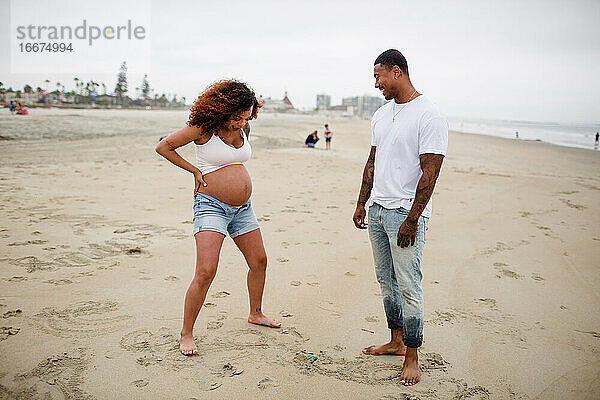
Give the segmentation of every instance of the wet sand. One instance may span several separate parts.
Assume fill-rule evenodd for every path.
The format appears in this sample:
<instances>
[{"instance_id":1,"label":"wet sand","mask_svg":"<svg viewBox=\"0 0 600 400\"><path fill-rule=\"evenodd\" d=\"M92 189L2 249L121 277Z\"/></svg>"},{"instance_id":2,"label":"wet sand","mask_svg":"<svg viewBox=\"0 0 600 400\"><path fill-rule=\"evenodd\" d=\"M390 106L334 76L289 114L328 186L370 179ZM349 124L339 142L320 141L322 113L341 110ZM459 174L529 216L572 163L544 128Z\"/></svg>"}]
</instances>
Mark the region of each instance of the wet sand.
<instances>
[{"instance_id":1,"label":"wet sand","mask_svg":"<svg viewBox=\"0 0 600 400\"><path fill-rule=\"evenodd\" d=\"M264 311L284 325L278 330L249 325L244 260L229 238L223 246L220 267L195 326L199 355L185 358L177 352L183 297L194 270L194 243L191 232L193 178L153 153L158 139L185 123L185 112L44 110L26 121L0 116L0 136L21 138L0 141L0 314L0 398L193 398L472 399L593 399L600 391L600 275L597 268L600 257L600 156L599 152L451 132L448 154L437 186L422 267L425 299L425 342L420 351L422 382L408 389L398 382L403 357L361 355L362 347L389 339L367 234L354 228L351 219L370 142L369 121L341 119L322 120L316 116L264 114L252 125L253 158L246 164L254 183L253 206L260 222L269 259ZM314 151L301 147L307 134L327 122L334 132L331 152L321 140ZM43 130L47 139L22 140ZM181 154L193 161L193 149L188 145Z\"/></svg>"}]
</instances>

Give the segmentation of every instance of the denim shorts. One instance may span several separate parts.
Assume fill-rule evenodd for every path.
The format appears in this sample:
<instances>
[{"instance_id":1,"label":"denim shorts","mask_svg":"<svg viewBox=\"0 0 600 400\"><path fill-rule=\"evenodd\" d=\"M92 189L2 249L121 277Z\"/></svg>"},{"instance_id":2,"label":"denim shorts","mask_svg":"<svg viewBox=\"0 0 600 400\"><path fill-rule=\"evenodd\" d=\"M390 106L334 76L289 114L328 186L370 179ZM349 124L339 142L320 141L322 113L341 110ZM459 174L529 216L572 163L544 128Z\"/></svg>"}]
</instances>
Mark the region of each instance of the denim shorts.
<instances>
[{"instance_id":1,"label":"denim shorts","mask_svg":"<svg viewBox=\"0 0 600 400\"><path fill-rule=\"evenodd\" d=\"M231 239L260 228L252 208L250 200L241 206L234 206L224 203L217 199L202 193L196 193L194 197L193 234L203 231L216 231L226 236L228 233Z\"/></svg>"}]
</instances>

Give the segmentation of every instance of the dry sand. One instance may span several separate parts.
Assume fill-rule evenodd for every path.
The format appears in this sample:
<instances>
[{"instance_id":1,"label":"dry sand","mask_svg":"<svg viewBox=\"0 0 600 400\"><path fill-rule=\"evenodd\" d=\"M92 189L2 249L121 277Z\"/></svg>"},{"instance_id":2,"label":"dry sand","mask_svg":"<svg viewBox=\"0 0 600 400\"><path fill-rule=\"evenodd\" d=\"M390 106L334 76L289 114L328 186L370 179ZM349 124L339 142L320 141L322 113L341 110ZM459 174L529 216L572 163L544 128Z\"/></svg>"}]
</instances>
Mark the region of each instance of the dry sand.
<instances>
[{"instance_id":1,"label":"dry sand","mask_svg":"<svg viewBox=\"0 0 600 400\"><path fill-rule=\"evenodd\" d=\"M178 353L177 340L181 323L183 297L194 270L194 243L191 235L192 177L161 159L153 150L159 136L184 123L185 113L104 112L115 136L72 140L0 141L0 315L0 398L131 399L261 399L598 399L600 391L600 217L600 152L451 132L449 150L434 196L434 207L422 266L425 301L425 341L420 353L423 378L417 386L406 388L398 382L403 357L361 355L362 347L389 339L366 232L354 229L351 218L370 141L369 121L264 114L253 124L253 157L247 165L254 182L253 205L262 228L270 263L263 310L283 323L279 331L247 324L248 306L243 259L229 238L224 244L218 273L195 326L200 355L186 358ZM79 123L101 114L53 110L40 112L39 120L0 120L0 126L35 130L35 123L52 133L53 127ZM301 148L305 136L328 121L335 134L331 151ZM117 127L147 120L157 121L122 135ZM188 145L182 153L193 160L193 149Z\"/></svg>"}]
</instances>

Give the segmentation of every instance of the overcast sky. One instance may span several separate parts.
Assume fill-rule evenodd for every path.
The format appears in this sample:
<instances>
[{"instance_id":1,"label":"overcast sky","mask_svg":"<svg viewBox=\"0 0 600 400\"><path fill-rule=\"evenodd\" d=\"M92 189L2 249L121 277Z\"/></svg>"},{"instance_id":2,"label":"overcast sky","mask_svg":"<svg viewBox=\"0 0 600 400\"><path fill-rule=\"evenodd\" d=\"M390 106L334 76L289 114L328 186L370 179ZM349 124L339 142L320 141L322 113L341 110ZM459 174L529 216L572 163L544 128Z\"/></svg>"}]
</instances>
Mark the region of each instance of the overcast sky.
<instances>
[{"instance_id":1,"label":"overcast sky","mask_svg":"<svg viewBox=\"0 0 600 400\"><path fill-rule=\"evenodd\" d=\"M0 53L4 59L0 67L0 79L5 85L20 89L26 83L43 87L43 80L60 81L70 90L74 76L104 82L113 90L120 63L125 59L130 67L130 92L138 85L144 72L149 74L151 84L157 91L186 96L189 101L215 79L233 77L248 82L258 94L281 99L285 90L297 107L314 107L316 93L330 93L333 104L340 103L342 97L366 94L381 96L373 85L373 61L379 53L389 48L401 49L408 60L411 77L416 88L437 103L448 116L526 120L600 122L600 1L510 1L465 0L451 1L226 1L168 1L86 2L52 1L53 8L36 14L35 2L0 0ZM17 33L6 10L18 4L28 4L32 21L38 24L64 24L65 17L74 25L86 18L89 23L103 25L129 19L144 25L147 31L146 44L151 56L131 50L123 54L100 44L93 48L114 66L115 70L88 74L92 67L79 63L63 74L49 73L17 74L8 61L15 50L9 43ZM98 10L99 4L109 11L110 22ZM22 24L24 14L16 18Z\"/></svg>"}]
</instances>

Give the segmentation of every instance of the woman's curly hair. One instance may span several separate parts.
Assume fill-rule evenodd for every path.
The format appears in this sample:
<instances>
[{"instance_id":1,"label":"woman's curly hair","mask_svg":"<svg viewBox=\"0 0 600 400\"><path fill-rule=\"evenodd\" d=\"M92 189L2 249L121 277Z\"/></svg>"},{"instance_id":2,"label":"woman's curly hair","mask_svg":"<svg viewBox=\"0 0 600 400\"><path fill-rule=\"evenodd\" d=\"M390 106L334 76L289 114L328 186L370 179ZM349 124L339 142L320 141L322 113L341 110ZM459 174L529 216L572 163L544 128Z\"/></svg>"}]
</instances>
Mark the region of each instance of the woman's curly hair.
<instances>
[{"instance_id":1,"label":"woman's curly hair","mask_svg":"<svg viewBox=\"0 0 600 400\"><path fill-rule=\"evenodd\" d=\"M256 97L254 91L245 84L236 80L221 80L208 87L204 92L200 94L191 108L188 122L188 126L200 127L204 133L216 134L226 123L232 115L252 108L252 114L250 119L255 119L262 104Z\"/></svg>"}]
</instances>

